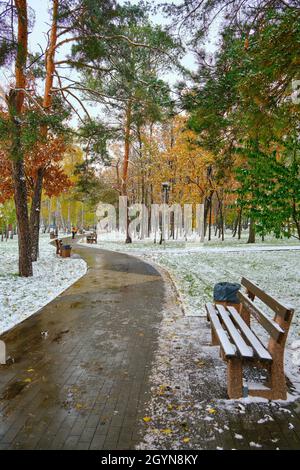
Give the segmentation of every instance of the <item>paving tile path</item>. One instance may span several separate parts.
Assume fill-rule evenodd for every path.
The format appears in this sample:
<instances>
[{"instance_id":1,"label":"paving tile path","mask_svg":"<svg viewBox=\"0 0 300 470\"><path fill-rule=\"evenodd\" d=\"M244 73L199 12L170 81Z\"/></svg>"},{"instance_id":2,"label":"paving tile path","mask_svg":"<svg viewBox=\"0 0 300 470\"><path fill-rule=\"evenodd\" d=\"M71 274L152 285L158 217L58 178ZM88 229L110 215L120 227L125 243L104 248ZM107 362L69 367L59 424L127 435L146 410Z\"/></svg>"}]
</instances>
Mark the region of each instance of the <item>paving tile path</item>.
<instances>
[{"instance_id":1,"label":"paving tile path","mask_svg":"<svg viewBox=\"0 0 300 470\"><path fill-rule=\"evenodd\" d=\"M138 443L144 407L150 392L149 377L151 363L156 347L165 294L163 280L155 269L142 261L126 255L75 245L73 250L85 259L89 267L87 274L39 312L0 337L6 342L8 353L15 361L0 367L0 449L131 449Z\"/></svg>"}]
</instances>

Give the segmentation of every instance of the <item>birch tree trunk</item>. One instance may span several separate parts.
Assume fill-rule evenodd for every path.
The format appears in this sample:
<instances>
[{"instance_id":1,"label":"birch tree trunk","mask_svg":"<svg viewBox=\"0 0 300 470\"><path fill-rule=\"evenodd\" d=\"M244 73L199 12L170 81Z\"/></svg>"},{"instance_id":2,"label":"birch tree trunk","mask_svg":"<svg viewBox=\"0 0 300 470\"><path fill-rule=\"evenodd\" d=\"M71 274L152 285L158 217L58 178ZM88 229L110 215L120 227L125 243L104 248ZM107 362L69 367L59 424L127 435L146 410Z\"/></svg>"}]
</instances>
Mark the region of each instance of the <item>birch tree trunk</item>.
<instances>
[{"instance_id":1,"label":"birch tree trunk","mask_svg":"<svg viewBox=\"0 0 300 470\"><path fill-rule=\"evenodd\" d=\"M132 108L132 104L130 99L127 106L125 122L125 140L124 153L123 170L122 175L121 196L127 196L127 213L126 234L126 238L125 243L133 243L129 233L129 227L128 204L128 195L127 191L128 171L129 160L130 148L130 138L131 128Z\"/></svg>"}]
</instances>

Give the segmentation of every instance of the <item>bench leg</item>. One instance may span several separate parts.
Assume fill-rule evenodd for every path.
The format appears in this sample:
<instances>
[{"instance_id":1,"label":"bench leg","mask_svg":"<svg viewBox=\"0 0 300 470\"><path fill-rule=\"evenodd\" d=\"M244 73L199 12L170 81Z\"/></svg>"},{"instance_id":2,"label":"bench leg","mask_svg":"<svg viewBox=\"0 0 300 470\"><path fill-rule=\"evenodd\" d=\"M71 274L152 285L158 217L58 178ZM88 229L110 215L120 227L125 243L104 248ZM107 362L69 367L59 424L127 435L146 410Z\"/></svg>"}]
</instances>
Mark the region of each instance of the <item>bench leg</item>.
<instances>
[{"instance_id":1,"label":"bench leg","mask_svg":"<svg viewBox=\"0 0 300 470\"><path fill-rule=\"evenodd\" d=\"M240 398L243 396L243 382L242 365L242 361L236 358L228 359L227 366L227 388L229 399Z\"/></svg>"},{"instance_id":2,"label":"bench leg","mask_svg":"<svg viewBox=\"0 0 300 470\"><path fill-rule=\"evenodd\" d=\"M218 337L217 336L215 332L213 327L211 325L211 345L214 346L219 345Z\"/></svg>"},{"instance_id":3,"label":"bench leg","mask_svg":"<svg viewBox=\"0 0 300 470\"><path fill-rule=\"evenodd\" d=\"M286 380L284 372L284 367L282 361L278 362L274 361L270 368L270 381L271 395L271 399L275 400L279 399L286 400L287 398L287 389Z\"/></svg>"}]
</instances>

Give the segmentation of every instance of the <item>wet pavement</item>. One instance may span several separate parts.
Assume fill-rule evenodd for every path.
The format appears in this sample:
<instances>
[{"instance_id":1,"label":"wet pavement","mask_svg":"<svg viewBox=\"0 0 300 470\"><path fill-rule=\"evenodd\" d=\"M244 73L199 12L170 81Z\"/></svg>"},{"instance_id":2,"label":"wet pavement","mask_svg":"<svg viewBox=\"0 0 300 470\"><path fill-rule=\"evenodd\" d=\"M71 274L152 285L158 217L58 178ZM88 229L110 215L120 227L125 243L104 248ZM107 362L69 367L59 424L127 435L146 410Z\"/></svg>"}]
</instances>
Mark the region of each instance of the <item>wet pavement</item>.
<instances>
[{"instance_id":1,"label":"wet pavement","mask_svg":"<svg viewBox=\"0 0 300 470\"><path fill-rule=\"evenodd\" d=\"M157 346L158 330L165 298L164 283L158 272L151 266L135 258L122 254L76 245L73 250L86 260L89 266L88 273L40 311L0 337L6 343L8 354L11 358L7 365L0 367L0 449L131 449L138 443L144 414L144 405L149 397L150 390L149 377L151 364Z\"/></svg>"}]
</instances>

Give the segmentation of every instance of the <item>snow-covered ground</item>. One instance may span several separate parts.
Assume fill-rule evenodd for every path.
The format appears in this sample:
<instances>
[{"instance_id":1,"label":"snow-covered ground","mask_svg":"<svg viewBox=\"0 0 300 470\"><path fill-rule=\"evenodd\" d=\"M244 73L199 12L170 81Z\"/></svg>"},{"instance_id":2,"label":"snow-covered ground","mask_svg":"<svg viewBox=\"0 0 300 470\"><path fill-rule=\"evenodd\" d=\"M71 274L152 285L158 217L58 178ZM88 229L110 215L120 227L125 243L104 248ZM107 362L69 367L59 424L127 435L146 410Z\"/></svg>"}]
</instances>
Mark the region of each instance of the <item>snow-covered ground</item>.
<instances>
[{"instance_id":1,"label":"snow-covered ground","mask_svg":"<svg viewBox=\"0 0 300 470\"><path fill-rule=\"evenodd\" d=\"M49 244L49 235L41 235L40 246L40 256L38 260L34 265L34 275L30 278L20 278L18 275L18 245L16 236L13 240L0 242L0 334L22 321L31 315L56 297L78 279L86 273L86 264L82 259L70 258L61 258L56 256L54 247Z\"/></svg>"}]
</instances>

